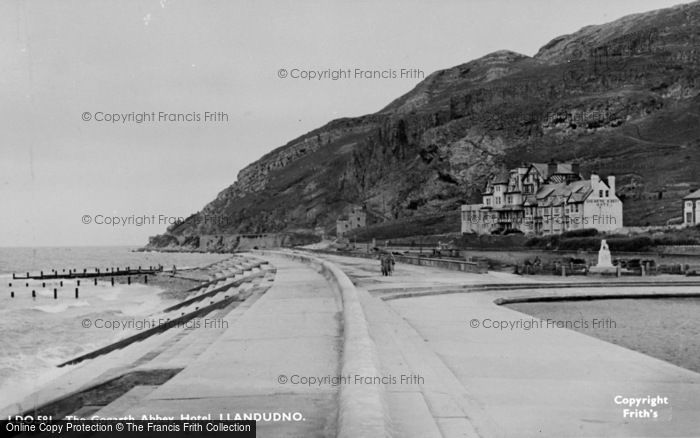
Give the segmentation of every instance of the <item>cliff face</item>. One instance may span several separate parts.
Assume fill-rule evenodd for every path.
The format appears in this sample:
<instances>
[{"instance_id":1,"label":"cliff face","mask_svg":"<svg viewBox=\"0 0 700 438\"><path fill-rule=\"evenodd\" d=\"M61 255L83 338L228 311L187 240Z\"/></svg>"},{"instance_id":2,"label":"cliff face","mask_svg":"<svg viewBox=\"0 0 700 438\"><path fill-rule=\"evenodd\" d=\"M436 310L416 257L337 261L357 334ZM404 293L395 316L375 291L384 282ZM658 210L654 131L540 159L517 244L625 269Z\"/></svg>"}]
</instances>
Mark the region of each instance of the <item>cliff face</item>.
<instances>
[{"instance_id":1,"label":"cliff face","mask_svg":"<svg viewBox=\"0 0 700 438\"><path fill-rule=\"evenodd\" d=\"M620 193L625 205L625 225L659 224L680 214L680 198L700 184L700 1L687 5L626 17L606 25L590 26L548 42L533 58L504 50L431 75L411 90L374 115L336 120L273 151L241 171L236 182L185 223L169 229L167 234L183 237L204 234L312 229L318 225L333 230L335 219L349 203L363 204L387 217L402 217L457 209L463 202L476 202L487 178L494 172L524 161L579 160L583 173L616 174ZM154 246L168 240L160 235Z\"/></svg>"}]
</instances>

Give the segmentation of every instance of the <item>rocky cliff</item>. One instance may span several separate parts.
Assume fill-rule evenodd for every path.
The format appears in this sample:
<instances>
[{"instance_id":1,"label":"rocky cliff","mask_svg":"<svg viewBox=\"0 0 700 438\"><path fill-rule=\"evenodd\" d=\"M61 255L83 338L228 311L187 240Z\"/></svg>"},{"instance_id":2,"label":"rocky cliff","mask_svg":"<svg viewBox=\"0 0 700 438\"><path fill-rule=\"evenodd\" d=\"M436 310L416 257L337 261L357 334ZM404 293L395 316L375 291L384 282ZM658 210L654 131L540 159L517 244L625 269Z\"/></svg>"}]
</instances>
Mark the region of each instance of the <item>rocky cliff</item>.
<instances>
[{"instance_id":1,"label":"rocky cliff","mask_svg":"<svg viewBox=\"0 0 700 438\"><path fill-rule=\"evenodd\" d=\"M336 219L348 204L363 204L385 216L397 218L454 210L462 203L476 201L487 178L494 172L525 161L578 160L584 173L616 174L619 194L624 201L625 225L661 224L681 214L680 198L700 184L700 1L685 5L626 17L605 25L589 26L546 43L533 58L505 50L433 74L374 115L336 120L272 151L240 172L236 181L199 212L151 241L154 247L168 243L173 235L181 240L200 234L266 232L312 229L320 226L332 231Z\"/></svg>"}]
</instances>

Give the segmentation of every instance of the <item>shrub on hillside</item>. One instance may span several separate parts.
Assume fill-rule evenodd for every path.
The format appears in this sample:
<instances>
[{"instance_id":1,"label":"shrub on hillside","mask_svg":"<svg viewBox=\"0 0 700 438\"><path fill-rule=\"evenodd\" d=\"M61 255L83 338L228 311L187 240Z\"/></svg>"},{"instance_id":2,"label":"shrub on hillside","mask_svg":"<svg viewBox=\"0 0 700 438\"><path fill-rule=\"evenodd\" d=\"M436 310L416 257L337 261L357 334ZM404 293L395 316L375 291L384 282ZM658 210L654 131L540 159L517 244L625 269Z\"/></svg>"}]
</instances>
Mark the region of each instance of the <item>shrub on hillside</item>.
<instances>
[{"instance_id":1,"label":"shrub on hillside","mask_svg":"<svg viewBox=\"0 0 700 438\"><path fill-rule=\"evenodd\" d=\"M583 228L585 229L567 231L562 234L562 237L566 238L585 237L589 237L598 235L598 230L594 228Z\"/></svg>"},{"instance_id":2,"label":"shrub on hillside","mask_svg":"<svg viewBox=\"0 0 700 438\"><path fill-rule=\"evenodd\" d=\"M597 251L600 247L601 237L596 236L580 237L573 237L567 238L563 236L555 235L550 235L546 236L540 236L531 238L526 242L526 246L530 247L548 249ZM650 238L645 236L635 237L621 236L623 237L610 237L606 239L611 251L624 252L640 252L647 251L654 246L654 241Z\"/></svg>"},{"instance_id":3,"label":"shrub on hillside","mask_svg":"<svg viewBox=\"0 0 700 438\"><path fill-rule=\"evenodd\" d=\"M542 237L531 237L525 242L525 246L530 247L540 247L543 239Z\"/></svg>"},{"instance_id":4,"label":"shrub on hillside","mask_svg":"<svg viewBox=\"0 0 700 438\"><path fill-rule=\"evenodd\" d=\"M688 237L684 237L663 236L653 238L653 246L664 246L687 245L697 245L699 240Z\"/></svg>"},{"instance_id":5,"label":"shrub on hillside","mask_svg":"<svg viewBox=\"0 0 700 438\"><path fill-rule=\"evenodd\" d=\"M653 242L651 238L644 236L639 237L621 238L613 238L607 240L609 247L611 251L632 252L640 252L649 250L653 246Z\"/></svg>"},{"instance_id":6,"label":"shrub on hillside","mask_svg":"<svg viewBox=\"0 0 700 438\"><path fill-rule=\"evenodd\" d=\"M558 249L567 250L581 250L592 251L600 249L600 238L584 237L573 237L571 238L563 239L559 241Z\"/></svg>"},{"instance_id":7,"label":"shrub on hillside","mask_svg":"<svg viewBox=\"0 0 700 438\"><path fill-rule=\"evenodd\" d=\"M533 237L529 239L525 242L525 246L529 247L542 248L554 248L558 247L559 243L560 235L546 235L544 236L539 236Z\"/></svg>"},{"instance_id":8,"label":"shrub on hillside","mask_svg":"<svg viewBox=\"0 0 700 438\"><path fill-rule=\"evenodd\" d=\"M188 246L196 248L198 248L200 244L200 237L197 235L192 235L186 237L183 243L183 246Z\"/></svg>"},{"instance_id":9,"label":"shrub on hillside","mask_svg":"<svg viewBox=\"0 0 700 438\"><path fill-rule=\"evenodd\" d=\"M521 233L519 234L495 235L463 234L457 239L455 241L455 245L460 248L477 248L488 249L492 248L503 249L510 249L518 247L523 247L528 239L526 236Z\"/></svg>"}]
</instances>

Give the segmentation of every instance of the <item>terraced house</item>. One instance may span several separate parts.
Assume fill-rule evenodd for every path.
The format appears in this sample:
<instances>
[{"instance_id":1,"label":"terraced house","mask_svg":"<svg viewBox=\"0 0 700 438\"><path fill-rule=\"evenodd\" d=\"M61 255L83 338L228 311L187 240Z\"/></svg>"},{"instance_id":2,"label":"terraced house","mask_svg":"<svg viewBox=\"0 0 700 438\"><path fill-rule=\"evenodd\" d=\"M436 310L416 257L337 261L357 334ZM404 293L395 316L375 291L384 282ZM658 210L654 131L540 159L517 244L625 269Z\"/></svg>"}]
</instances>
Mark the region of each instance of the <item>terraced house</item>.
<instances>
[{"instance_id":1,"label":"terraced house","mask_svg":"<svg viewBox=\"0 0 700 438\"><path fill-rule=\"evenodd\" d=\"M482 203L461 206L463 233L499 233L516 232L540 234L551 234L586 228L595 228L601 231L610 231L623 227L623 212L622 203L615 193L615 176L609 176L605 182L597 175L593 173L587 181L582 178L578 163L559 163L551 162L525 164L506 172L496 174L488 182L482 194Z\"/></svg>"}]
</instances>

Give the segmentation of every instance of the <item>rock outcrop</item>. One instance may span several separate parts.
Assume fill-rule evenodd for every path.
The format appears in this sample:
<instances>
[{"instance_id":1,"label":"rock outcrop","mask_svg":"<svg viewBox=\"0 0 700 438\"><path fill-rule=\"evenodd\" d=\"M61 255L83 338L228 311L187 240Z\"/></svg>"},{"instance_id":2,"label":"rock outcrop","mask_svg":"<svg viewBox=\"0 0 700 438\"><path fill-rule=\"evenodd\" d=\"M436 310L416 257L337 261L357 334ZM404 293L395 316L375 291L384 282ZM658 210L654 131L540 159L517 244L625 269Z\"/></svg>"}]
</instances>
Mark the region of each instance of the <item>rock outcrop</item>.
<instances>
[{"instance_id":1,"label":"rock outcrop","mask_svg":"<svg viewBox=\"0 0 700 438\"><path fill-rule=\"evenodd\" d=\"M348 204L366 204L370 209L395 218L453 210L465 202L476 201L489 175L523 161L578 160L584 173L615 174L625 207L625 225L661 224L680 215L680 198L700 184L700 1L685 5L631 16L604 25L590 26L548 42L533 58L505 50L433 74L376 114L334 121L270 152L240 172L237 181L184 223L170 228L166 234L184 237L206 234L311 230L319 226L333 231L336 218ZM158 235L152 246L171 241Z\"/></svg>"}]
</instances>

